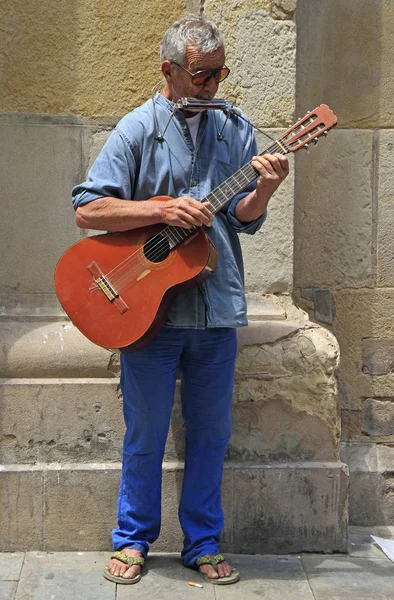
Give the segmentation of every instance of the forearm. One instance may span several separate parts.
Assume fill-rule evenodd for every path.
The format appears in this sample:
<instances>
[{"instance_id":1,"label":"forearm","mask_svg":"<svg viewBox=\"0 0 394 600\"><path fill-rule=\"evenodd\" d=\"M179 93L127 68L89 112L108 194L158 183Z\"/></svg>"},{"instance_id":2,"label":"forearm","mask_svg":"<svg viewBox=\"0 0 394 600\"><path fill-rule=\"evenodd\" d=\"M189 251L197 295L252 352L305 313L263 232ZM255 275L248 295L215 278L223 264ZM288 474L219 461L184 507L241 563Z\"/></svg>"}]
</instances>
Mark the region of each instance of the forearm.
<instances>
[{"instance_id":1,"label":"forearm","mask_svg":"<svg viewBox=\"0 0 394 600\"><path fill-rule=\"evenodd\" d=\"M132 201L119 199L111 197L104 197L90 202L77 208L76 213L76 220L78 227L86 229L93 229L111 231L124 231L140 227L151 225L162 221L162 202L153 200L143 201Z\"/></svg>"},{"instance_id":2,"label":"forearm","mask_svg":"<svg viewBox=\"0 0 394 600\"><path fill-rule=\"evenodd\" d=\"M267 207L269 200L271 196L264 195L259 197L257 194L256 190L255 190L240 200L236 206L235 211L235 215L238 220L243 223L247 223L257 219L264 213Z\"/></svg>"},{"instance_id":3,"label":"forearm","mask_svg":"<svg viewBox=\"0 0 394 600\"><path fill-rule=\"evenodd\" d=\"M289 171L289 165L286 157L280 154L276 153L272 155L268 154L255 156L252 161L252 165L259 174L256 185L256 190L240 200L235 209L235 216L241 222L246 223L259 218L265 211L269 201L275 191L287 176Z\"/></svg>"}]
</instances>

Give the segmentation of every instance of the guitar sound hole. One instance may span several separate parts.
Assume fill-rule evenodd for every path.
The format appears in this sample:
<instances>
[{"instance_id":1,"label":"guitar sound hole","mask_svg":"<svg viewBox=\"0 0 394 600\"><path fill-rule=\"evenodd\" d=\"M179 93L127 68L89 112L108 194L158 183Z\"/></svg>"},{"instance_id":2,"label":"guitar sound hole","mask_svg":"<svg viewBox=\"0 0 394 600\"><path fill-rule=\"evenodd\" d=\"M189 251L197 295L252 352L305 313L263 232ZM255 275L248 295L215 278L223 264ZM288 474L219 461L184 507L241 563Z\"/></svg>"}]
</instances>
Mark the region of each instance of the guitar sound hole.
<instances>
[{"instance_id":1,"label":"guitar sound hole","mask_svg":"<svg viewBox=\"0 0 394 600\"><path fill-rule=\"evenodd\" d=\"M168 256L170 252L170 248L169 243L167 239L159 235L155 235L154 237L148 239L145 243L143 249L145 257L151 262L158 263L164 261Z\"/></svg>"}]
</instances>

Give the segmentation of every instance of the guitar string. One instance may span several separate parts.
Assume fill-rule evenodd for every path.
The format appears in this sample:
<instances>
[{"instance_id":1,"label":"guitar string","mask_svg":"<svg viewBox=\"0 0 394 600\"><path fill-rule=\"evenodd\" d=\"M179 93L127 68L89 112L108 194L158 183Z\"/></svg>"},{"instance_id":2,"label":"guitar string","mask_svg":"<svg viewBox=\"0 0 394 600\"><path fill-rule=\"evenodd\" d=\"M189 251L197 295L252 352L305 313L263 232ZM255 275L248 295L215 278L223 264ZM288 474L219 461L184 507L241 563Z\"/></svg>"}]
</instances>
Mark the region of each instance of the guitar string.
<instances>
[{"instance_id":1,"label":"guitar string","mask_svg":"<svg viewBox=\"0 0 394 600\"><path fill-rule=\"evenodd\" d=\"M128 257L110 272L105 277L111 276L109 283L118 288L129 279L132 279L138 271L135 269L130 272L129 263L133 261L137 257L146 258L152 262L158 262L157 260L168 247L167 241L163 235L167 232L170 243L175 241L176 245L183 241L181 231L188 236L200 227L194 226L189 229L171 226L167 226L159 233L154 236L150 239L151 246L147 251L146 256L141 247L133 254ZM225 182L233 196L239 193L242 188L240 183L236 177L232 176ZM215 194L215 190L211 193L217 202L212 204L212 212L218 211L221 207L221 203ZM242 174L248 185L253 179ZM247 164L245 167L254 168ZM145 268L148 266L145 261ZM231 188L235 184L235 189ZM181 238L177 237L181 234ZM233 178L233 181L228 181ZM224 195L223 191L220 192Z\"/></svg>"},{"instance_id":2,"label":"guitar string","mask_svg":"<svg viewBox=\"0 0 394 600\"><path fill-rule=\"evenodd\" d=\"M163 236L167 234L171 241L179 243L184 239L177 239L177 230L181 229L189 235L199 227L195 226L189 229L167 225L164 229L150 239L150 245L147 257L142 248L139 248L110 271L104 275L110 285L111 285L119 292L129 283L134 279L140 268L138 259L134 269L130 270L130 263L139 258L146 258L151 262L155 263L159 259L163 252L167 247L167 242ZM245 188L239 189L240 183L236 177L237 173L241 174L246 177L242 171L247 168L253 168L250 161L220 185L227 185L232 193L237 194ZM261 154L270 153L276 151L282 154L287 154L279 145L277 149L277 142ZM236 191L231 189L231 185L235 183L239 187ZM172 231L175 239L171 239L170 231ZM215 189L208 195L212 194L215 198ZM221 208L219 200L219 204L218 211ZM148 267L148 263L142 266ZM218 190L223 194L225 192ZM251 183L253 179L248 182Z\"/></svg>"},{"instance_id":3,"label":"guitar string","mask_svg":"<svg viewBox=\"0 0 394 600\"><path fill-rule=\"evenodd\" d=\"M151 262L161 262L154 259L159 259L163 252L167 250L168 246L163 234L168 233L170 241L174 241L168 232L172 230L174 234L176 245L183 241L182 236L180 240L176 237L176 230L183 230L185 234L189 235L199 228L197 226L187 229L179 227L167 226L162 231L151 238L150 242L155 244L148 249L149 254L145 255L143 248L140 248L131 255L126 258L109 272L105 276L110 284L119 292L134 279L136 274L141 273L141 266L148 267L149 263L142 264L137 258L147 259ZM231 184L229 180L235 179L235 183L239 186L240 184L236 177L234 179L235 174L229 178L224 183L230 187L230 191L235 195L241 191L239 187L236 191L231 189ZM130 271L130 263L135 262L135 268ZM251 167L251 163L248 163L238 171L247 167ZM280 153L285 154L286 152L279 148ZM275 148L271 147L265 153ZM218 210L221 208L219 200ZM215 189L211 194L215 195ZM223 190L218 190L223 194ZM245 175L241 173L247 180Z\"/></svg>"}]
</instances>

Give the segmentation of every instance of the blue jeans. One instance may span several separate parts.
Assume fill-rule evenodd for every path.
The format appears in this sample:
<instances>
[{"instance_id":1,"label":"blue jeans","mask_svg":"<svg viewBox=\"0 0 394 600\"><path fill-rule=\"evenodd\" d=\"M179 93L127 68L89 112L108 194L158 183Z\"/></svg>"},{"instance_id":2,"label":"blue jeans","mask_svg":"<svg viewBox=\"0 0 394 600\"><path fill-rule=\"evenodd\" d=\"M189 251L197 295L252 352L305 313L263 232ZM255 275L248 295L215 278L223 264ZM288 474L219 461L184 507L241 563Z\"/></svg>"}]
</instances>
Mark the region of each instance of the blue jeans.
<instances>
[{"instance_id":1,"label":"blue jeans","mask_svg":"<svg viewBox=\"0 0 394 600\"><path fill-rule=\"evenodd\" d=\"M112 535L114 549L131 548L139 549L146 557L150 544L159 537L161 522L161 495L162 463L172 410L178 363L181 371L181 390L182 412L185 425L185 464L183 485L179 508L179 519L184 535L183 562L190 567L200 555L218 553L220 536L224 521L221 505L221 485L225 452L231 433L231 405L237 345L236 330L227 328L198 330L162 328L152 342L139 351L121 355L121 383L126 431L124 440L122 472L118 504L118 528L114 529Z\"/></svg>"}]
</instances>

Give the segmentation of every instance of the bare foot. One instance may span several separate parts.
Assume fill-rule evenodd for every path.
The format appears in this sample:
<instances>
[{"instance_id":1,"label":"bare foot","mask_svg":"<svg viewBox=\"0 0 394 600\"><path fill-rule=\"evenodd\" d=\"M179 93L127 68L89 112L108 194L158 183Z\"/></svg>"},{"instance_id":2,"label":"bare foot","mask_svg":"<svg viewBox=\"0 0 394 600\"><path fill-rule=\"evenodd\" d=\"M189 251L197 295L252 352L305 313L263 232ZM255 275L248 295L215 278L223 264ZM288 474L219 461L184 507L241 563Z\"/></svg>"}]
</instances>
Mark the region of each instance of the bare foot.
<instances>
[{"instance_id":1,"label":"bare foot","mask_svg":"<svg viewBox=\"0 0 394 600\"><path fill-rule=\"evenodd\" d=\"M111 559L107 567L111 574L122 577L127 578L133 578L141 572L141 565L134 565L129 568L128 569L126 564L117 559ZM141 551L134 549L125 548L121 550L121 551L128 556L142 557L143 555Z\"/></svg>"},{"instance_id":2,"label":"bare foot","mask_svg":"<svg viewBox=\"0 0 394 600\"><path fill-rule=\"evenodd\" d=\"M199 570L207 576L212 579L227 577L232 574L232 567L225 561L217 565L218 572L210 564L206 564L199 566ZM211 554L206 556L212 556Z\"/></svg>"}]
</instances>

